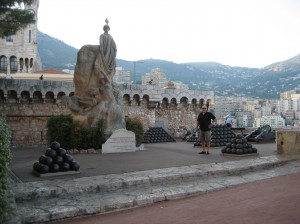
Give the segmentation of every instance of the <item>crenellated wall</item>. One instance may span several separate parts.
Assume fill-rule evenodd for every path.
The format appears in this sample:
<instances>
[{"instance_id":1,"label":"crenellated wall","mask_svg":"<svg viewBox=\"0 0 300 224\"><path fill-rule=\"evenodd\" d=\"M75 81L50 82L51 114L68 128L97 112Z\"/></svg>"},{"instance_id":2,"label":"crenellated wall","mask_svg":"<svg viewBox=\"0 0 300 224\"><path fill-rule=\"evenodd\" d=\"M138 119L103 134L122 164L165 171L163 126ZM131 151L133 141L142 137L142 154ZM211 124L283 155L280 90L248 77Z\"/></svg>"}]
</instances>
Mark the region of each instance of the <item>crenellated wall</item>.
<instances>
[{"instance_id":1,"label":"crenellated wall","mask_svg":"<svg viewBox=\"0 0 300 224\"><path fill-rule=\"evenodd\" d=\"M46 129L46 123L48 118L53 115L66 114L71 114L70 109L60 100L63 95L71 96L74 92L74 85L70 82L34 80L0 80L0 116L5 116L12 130L12 141L13 145L43 144L47 144ZM198 91L192 90L184 91L177 89L162 89L157 86L126 85L117 86L120 91L120 97L123 97L123 108L126 116L130 118L138 118L143 124L145 131L150 127L158 126L162 127L174 137L180 137L184 135L187 130L196 126L196 119L202 104L209 104L212 111L213 110L214 96L212 91Z\"/></svg>"}]
</instances>

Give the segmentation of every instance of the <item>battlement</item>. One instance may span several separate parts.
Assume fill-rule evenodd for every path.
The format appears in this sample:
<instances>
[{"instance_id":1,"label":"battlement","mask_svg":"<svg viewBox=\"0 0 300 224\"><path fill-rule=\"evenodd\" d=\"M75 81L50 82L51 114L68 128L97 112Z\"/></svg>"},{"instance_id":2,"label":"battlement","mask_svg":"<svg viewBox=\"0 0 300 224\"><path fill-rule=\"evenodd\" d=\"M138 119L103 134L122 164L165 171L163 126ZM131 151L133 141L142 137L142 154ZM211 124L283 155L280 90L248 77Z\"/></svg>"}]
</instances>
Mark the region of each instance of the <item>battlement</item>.
<instances>
[{"instance_id":1,"label":"battlement","mask_svg":"<svg viewBox=\"0 0 300 224\"><path fill-rule=\"evenodd\" d=\"M47 133L46 124L49 117L55 115L66 114L71 114L70 108L62 101L62 96L73 96L75 89L73 82L67 81L38 80L20 79L0 79L0 116L5 116L12 131L12 145L28 145L47 144ZM172 137L182 137L187 131L195 127L197 117L200 109L203 104L210 104L210 109L214 109L214 92L210 91L185 90L177 89L164 89L154 85L118 85L119 93L118 99L122 100L124 113L126 117L139 119L142 123L145 131L150 127L163 127Z\"/></svg>"},{"instance_id":2,"label":"battlement","mask_svg":"<svg viewBox=\"0 0 300 224\"><path fill-rule=\"evenodd\" d=\"M16 79L0 79L0 102L5 103L54 103L61 99L64 96L70 96L74 95L75 89L73 82L60 81L44 80ZM180 104L196 106L202 106L203 104L207 104L213 107L214 103L214 92L212 91L186 90L161 88L155 85L128 85L125 84L121 85L116 85L120 92L120 97L122 97L125 105L139 105L143 101L153 105L153 102L156 106L165 105L163 106L172 105L176 105Z\"/></svg>"}]
</instances>

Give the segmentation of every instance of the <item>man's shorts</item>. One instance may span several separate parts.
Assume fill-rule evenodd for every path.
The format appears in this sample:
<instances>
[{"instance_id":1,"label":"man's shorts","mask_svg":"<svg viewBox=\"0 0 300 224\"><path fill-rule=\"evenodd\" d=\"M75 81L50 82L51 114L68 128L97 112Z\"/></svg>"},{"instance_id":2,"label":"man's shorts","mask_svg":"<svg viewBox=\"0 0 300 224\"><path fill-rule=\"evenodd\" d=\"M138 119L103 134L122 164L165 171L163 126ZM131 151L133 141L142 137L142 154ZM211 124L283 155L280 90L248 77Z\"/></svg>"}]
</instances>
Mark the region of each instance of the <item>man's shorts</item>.
<instances>
[{"instance_id":1,"label":"man's shorts","mask_svg":"<svg viewBox=\"0 0 300 224\"><path fill-rule=\"evenodd\" d=\"M208 131L201 131L201 129L199 134L200 138L200 141L210 142L211 138L211 131L210 130Z\"/></svg>"}]
</instances>

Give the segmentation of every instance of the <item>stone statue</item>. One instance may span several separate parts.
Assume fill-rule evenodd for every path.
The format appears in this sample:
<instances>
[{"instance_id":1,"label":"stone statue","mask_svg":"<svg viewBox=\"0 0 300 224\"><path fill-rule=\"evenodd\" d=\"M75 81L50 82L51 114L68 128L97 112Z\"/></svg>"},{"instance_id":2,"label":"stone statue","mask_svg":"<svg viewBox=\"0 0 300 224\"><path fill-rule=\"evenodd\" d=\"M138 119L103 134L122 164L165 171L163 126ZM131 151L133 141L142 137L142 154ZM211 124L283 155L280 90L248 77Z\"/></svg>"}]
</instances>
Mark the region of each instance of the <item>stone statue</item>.
<instances>
[{"instance_id":1,"label":"stone statue","mask_svg":"<svg viewBox=\"0 0 300 224\"><path fill-rule=\"evenodd\" d=\"M93 127L99 119L103 119L107 132L112 133L114 130L126 128L125 118L121 103L118 97L118 91L113 87L112 82L113 75L115 74L116 58L116 45L112 37L108 33L109 28L108 23L107 19L103 29L105 32L100 37L100 45L84 45L79 51L77 55L77 61L74 74L75 93L74 96L66 98L74 119L77 120L86 127Z\"/></svg>"},{"instance_id":2,"label":"stone statue","mask_svg":"<svg viewBox=\"0 0 300 224\"><path fill-rule=\"evenodd\" d=\"M108 19L105 20L106 23L103 28L104 32L104 33L100 35L99 41L100 45L100 51L103 55L102 57L104 58L106 63L109 76L112 80L112 77L115 73L116 62L116 58L117 48L115 43L111 35L109 34L108 33L110 29L110 27L108 24Z\"/></svg>"}]
</instances>

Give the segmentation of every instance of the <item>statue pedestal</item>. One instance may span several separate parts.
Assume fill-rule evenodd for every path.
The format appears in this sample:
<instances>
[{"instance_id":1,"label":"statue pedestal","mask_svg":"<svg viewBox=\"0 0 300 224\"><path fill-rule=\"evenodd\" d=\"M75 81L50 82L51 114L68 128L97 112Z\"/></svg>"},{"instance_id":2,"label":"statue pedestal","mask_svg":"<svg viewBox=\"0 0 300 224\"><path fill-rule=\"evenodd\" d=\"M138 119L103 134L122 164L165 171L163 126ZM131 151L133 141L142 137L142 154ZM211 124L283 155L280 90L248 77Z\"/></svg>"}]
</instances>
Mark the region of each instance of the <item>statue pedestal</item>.
<instances>
[{"instance_id":1,"label":"statue pedestal","mask_svg":"<svg viewBox=\"0 0 300 224\"><path fill-rule=\"evenodd\" d=\"M135 133L127 130L125 129L119 129L113 132L113 133L107 141L103 144L102 145L102 153L114 153L131 152L135 152L137 149L135 143L136 145L135 137Z\"/></svg>"}]
</instances>

